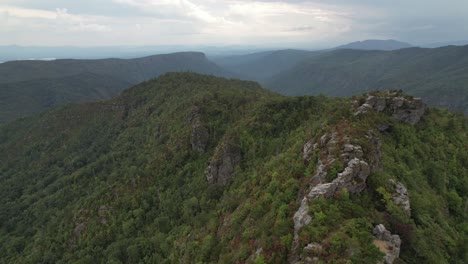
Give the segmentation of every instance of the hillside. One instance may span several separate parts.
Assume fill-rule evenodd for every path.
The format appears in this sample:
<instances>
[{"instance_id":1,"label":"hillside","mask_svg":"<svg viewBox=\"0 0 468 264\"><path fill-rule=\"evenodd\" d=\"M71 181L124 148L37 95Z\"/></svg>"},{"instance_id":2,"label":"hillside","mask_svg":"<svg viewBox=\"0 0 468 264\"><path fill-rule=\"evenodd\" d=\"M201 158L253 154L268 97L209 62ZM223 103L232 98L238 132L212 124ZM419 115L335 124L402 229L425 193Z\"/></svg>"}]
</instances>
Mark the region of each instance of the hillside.
<instances>
[{"instance_id":1,"label":"hillside","mask_svg":"<svg viewBox=\"0 0 468 264\"><path fill-rule=\"evenodd\" d=\"M347 49L368 50L383 50L388 51L395 50L412 47L412 45L408 43L403 42L394 40L366 40L362 41L359 41L353 42L343 45L337 47L334 49Z\"/></svg>"},{"instance_id":2,"label":"hillside","mask_svg":"<svg viewBox=\"0 0 468 264\"><path fill-rule=\"evenodd\" d=\"M464 116L425 107L420 100L394 92L385 92L351 98L303 97L286 97L266 91L254 82L231 80L189 73L171 73L138 85L109 101L71 104L0 126L0 171L0 263L312 263L317 261L335 263L376 263L384 260L390 263L466 263L468 259L466 247L468 241L466 208L468 191L467 121Z\"/></svg>"},{"instance_id":3,"label":"hillside","mask_svg":"<svg viewBox=\"0 0 468 264\"><path fill-rule=\"evenodd\" d=\"M261 83L281 72L286 71L305 59L318 55L321 52L300 50L286 49L288 50L279 50L260 52L250 54L211 58L214 62L229 71L235 73L241 78L251 80L257 81Z\"/></svg>"},{"instance_id":4,"label":"hillside","mask_svg":"<svg viewBox=\"0 0 468 264\"><path fill-rule=\"evenodd\" d=\"M374 51L340 50L325 53L306 60L290 69L275 76L266 82L266 86L275 91L290 95L307 95L322 94L334 96L347 96L377 89L400 89L408 93L422 98L430 105L461 111L468 113L468 46L459 47L451 46L435 49L410 48L393 51Z\"/></svg>"},{"instance_id":5,"label":"hillside","mask_svg":"<svg viewBox=\"0 0 468 264\"><path fill-rule=\"evenodd\" d=\"M159 55L133 59L118 59L78 60L66 59L51 61L13 61L0 64L0 123L9 121L48 109L58 105L71 102L90 101L109 99L119 93L124 89L141 82L158 76L167 72L189 71L206 74L212 74L218 76L228 77L233 76L208 60L203 53L190 52Z\"/></svg>"}]
</instances>

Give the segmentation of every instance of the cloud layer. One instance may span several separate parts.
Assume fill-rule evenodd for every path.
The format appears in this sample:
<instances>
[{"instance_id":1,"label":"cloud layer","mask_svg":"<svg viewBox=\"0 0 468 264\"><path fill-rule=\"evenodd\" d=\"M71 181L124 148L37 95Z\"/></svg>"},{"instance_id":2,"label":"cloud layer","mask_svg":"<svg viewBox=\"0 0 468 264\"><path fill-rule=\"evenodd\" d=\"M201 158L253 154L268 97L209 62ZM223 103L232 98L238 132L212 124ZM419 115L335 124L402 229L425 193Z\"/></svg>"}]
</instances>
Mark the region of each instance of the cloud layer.
<instances>
[{"instance_id":1,"label":"cloud layer","mask_svg":"<svg viewBox=\"0 0 468 264\"><path fill-rule=\"evenodd\" d=\"M195 0L92 0L70 1L48 0L41 1L29 0L3 0L0 4L0 45L16 44L25 45L74 45L78 46L109 45L232 45L238 44L264 46L298 46L311 48L337 44L342 42L373 38L395 38L415 43L432 42L468 38L468 1L452 0L449 5L446 1L427 1L417 0L407 1L333 0L299 1Z\"/></svg>"}]
</instances>

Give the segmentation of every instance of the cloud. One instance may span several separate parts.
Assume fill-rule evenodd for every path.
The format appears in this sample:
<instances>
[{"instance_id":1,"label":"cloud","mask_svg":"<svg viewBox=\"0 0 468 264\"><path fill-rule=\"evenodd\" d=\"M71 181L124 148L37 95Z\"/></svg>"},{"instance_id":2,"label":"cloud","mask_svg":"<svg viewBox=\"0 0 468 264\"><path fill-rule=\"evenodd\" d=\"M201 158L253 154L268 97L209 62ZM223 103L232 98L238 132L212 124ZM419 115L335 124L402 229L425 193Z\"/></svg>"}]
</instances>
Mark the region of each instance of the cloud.
<instances>
[{"instance_id":1,"label":"cloud","mask_svg":"<svg viewBox=\"0 0 468 264\"><path fill-rule=\"evenodd\" d=\"M240 44L271 46L288 46L292 43L300 43L304 46L331 46L345 42L370 38L394 38L412 42L439 41L452 37L458 39L460 35L468 35L466 10L468 10L468 0L454 0L449 3L441 0L428 1L418 0L411 1L337 0L100 0L98 5L95 0L68 1L58 0L2 0L0 7L0 32L2 36L0 44L25 44L25 39L33 40L38 45L61 45L71 43L75 45L161 45L184 44L188 45L207 44L213 45Z\"/></svg>"},{"instance_id":2,"label":"cloud","mask_svg":"<svg viewBox=\"0 0 468 264\"><path fill-rule=\"evenodd\" d=\"M111 30L108 26L101 24L95 22L101 19L101 18L89 16L84 16L69 14L67 8L56 8L54 11L46 10L22 8L7 6L0 6L0 13L7 14L7 18L15 23L4 26L3 30L8 30L8 26L12 26L16 29L24 30L33 29L37 30L39 28L46 30L40 33L46 34L48 29L51 33L56 33L58 29L65 31L92 31L101 32Z\"/></svg>"},{"instance_id":3,"label":"cloud","mask_svg":"<svg viewBox=\"0 0 468 264\"><path fill-rule=\"evenodd\" d=\"M293 27L286 30L287 31L300 31L298 32L305 31L310 31L315 30L315 27L307 25L302 25L304 26Z\"/></svg>"}]
</instances>

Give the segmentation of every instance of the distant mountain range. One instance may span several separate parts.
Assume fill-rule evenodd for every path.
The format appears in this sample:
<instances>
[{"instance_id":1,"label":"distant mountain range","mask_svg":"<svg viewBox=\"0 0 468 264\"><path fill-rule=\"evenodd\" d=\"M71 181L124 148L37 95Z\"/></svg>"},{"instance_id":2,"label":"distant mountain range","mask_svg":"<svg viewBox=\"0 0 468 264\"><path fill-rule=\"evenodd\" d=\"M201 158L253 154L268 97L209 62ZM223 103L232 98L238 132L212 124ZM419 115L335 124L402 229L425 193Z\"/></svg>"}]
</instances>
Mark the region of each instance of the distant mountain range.
<instances>
[{"instance_id":1,"label":"distant mountain range","mask_svg":"<svg viewBox=\"0 0 468 264\"><path fill-rule=\"evenodd\" d=\"M392 40L369 40L347 44L328 50L314 51L289 49L258 52L241 55L219 56L208 59L202 52L183 52L132 59L113 59L79 60L65 59L49 61L11 61L0 64L0 123L43 111L65 103L110 99L128 87L168 72L190 71L218 76L256 81L274 91L289 95L300 95L323 94L335 96L347 96L379 89L401 89L413 95L421 97L431 105L462 111L468 114L468 46L452 46L433 49L407 48L410 44Z\"/></svg>"},{"instance_id":2,"label":"distant mountain range","mask_svg":"<svg viewBox=\"0 0 468 264\"><path fill-rule=\"evenodd\" d=\"M447 46L461 46L468 45L468 40L460 40L458 41L453 41L443 42L431 43L427 44L419 45L420 47L429 48L435 48Z\"/></svg>"},{"instance_id":3,"label":"distant mountain range","mask_svg":"<svg viewBox=\"0 0 468 264\"><path fill-rule=\"evenodd\" d=\"M229 56L225 57L213 58L213 61L225 69L238 75L244 79L254 80L259 82L263 82L280 73L292 67L307 58L313 57L321 53L320 51L311 51L287 49L289 50L280 50L254 53L245 55Z\"/></svg>"},{"instance_id":4,"label":"distant mountain range","mask_svg":"<svg viewBox=\"0 0 468 264\"><path fill-rule=\"evenodd\" d=\"M399 49L412 47L412 45L411 44L395 40L365 40L363 41L359 41L350 43L340 46L339 46L334 49L347 49L370 50L386 50L388 51L393 50L397 50Z\"/></svg>"},{"instance_id":5,"label":"distant mountain range","mask_svg":"<svg viewBox=\"0 0 468 264\"><path fill-rule=\"evenodd\" d=\"M116 95L123 90L133 85L156 77L167 72L179 72L188 71L226 77L234 76L207 59L203 53L193 52L184 52L163 55L158 55L134 59L73 60L69 59L50 61L13 61L0 64L0 123L42 111L68 102L91 101L108 99Z\"/></svg>"},{"instance_id":6,"label":"distant mountain range","mask_svg":"<svg viewBox=\"0 0 468 264\"><path fill-rule=\"evenodd\" d=\"M336 96L348 96L368 91L380 89L401 89L410 94L421 97L430 105L468 112L468 46L450 46L434 49L412 48L390 51L338 50L324 53L305 60L293 67L273 77L264 84L272 90L289 95L321 94Z\"/></svg>"},{"instance_id":7,"label":"distant mountain range","mask_svg":"<svg viewBox=\"0 0 468 264\"><path fill-rule=\"evenodd\" d=\"M228 56L212 58L213 61L222 67L243 77L243 78L258 81L263 83L277 74L281 72L289 69L305 59L314 57L330 50L324 50L314 51L304 50L286 49L284 50L279 50L251 53L251 54ZM331 49L331 50L340 49L374 50L394 50L411 47L411 44L406 43L394 40L367 40L365 41L354 42Z\"/></svg>"}]
</instances>

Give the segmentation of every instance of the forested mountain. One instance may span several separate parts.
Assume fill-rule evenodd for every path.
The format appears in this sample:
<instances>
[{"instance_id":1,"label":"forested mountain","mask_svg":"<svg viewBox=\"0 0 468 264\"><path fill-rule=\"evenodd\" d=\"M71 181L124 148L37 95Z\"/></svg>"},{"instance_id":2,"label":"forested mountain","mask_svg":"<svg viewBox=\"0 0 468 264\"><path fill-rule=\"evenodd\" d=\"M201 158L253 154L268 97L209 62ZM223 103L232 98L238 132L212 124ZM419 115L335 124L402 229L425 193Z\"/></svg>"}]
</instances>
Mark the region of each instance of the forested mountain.
<instances>
[{"instance_id":1,"label":"forested mountain","mask_svg":"<svg viewBox=\"0 0 468 264\"><path fill-rule=\"evenodd\" d=\"M410 94L421 97L430 105L461 111L468 113L468 46L449 46L435 49L411 48L392 51L378 51L338 50L329 52L310 58L275 76L265 83L268 88L289 95L310 95L322 93L326 95L339 96L346 96L365 92L377 89L401 89Z\"/></svg>"},{"instance_id":2,"label":"forested mountain","mask_svg":"<svg viewBox=\"0 0 468 264\"><path fill-rule=\"evenodd\" d=\"M368 50L384 50L388 51L395 50L412 47L412 45L411 44L395 40L368 40L352 42L347 44L336 47L335 49L347 49Z\"/></svg>"},{"instance_id":3,"label":"forested mountain","mask_svg":"<svg viewBox=\"0 0 468 264\"><path fill-rule=\"evenodd\" d=\"M329 98L322 96L285 97L265 90L253 82L230 80L191 73L171 73L135 86L109 101L71 104L0 126L0 203L0 263L288 263L376 263L384 260L389 263L468 263L467 209L468 185L467 120L463 115L426 107L420 100L397 92L381 92L349 98Z\"/></svg>"},{"instance_id":4,"label":"forested mountain","mask_svg":"<svg viewBox=\"0 0 468 264\"><path fill-rule=\"evenodd\" d=\"M81 60L65 59L50 61L13 61L0 64L0 123L8 121L42 111L58 105L70 102L89 101L108 99L116 95L124 89L148 79L154 78L166 72L183 71L189 71L226 77L233 76L207 59L203 53L191 52L169 54L159 55L133 59L115 59Z\"/></svg>"},{"instance_id":5,"label":"forested mountain","mask_svg":"<svg viewBox=\"0 0 468 264\"><path fill-rule=\"evenodd\" d=\"M279 73L287 70L291 68L307 58L309 58L320 54L320 51L312 51L287 49L288 50L277 50L254 53L251 54L212 58L214 62L229 71L235 73L241 78L261 82L261 83L269 79Z\"/></svg>"}]
</instances>

